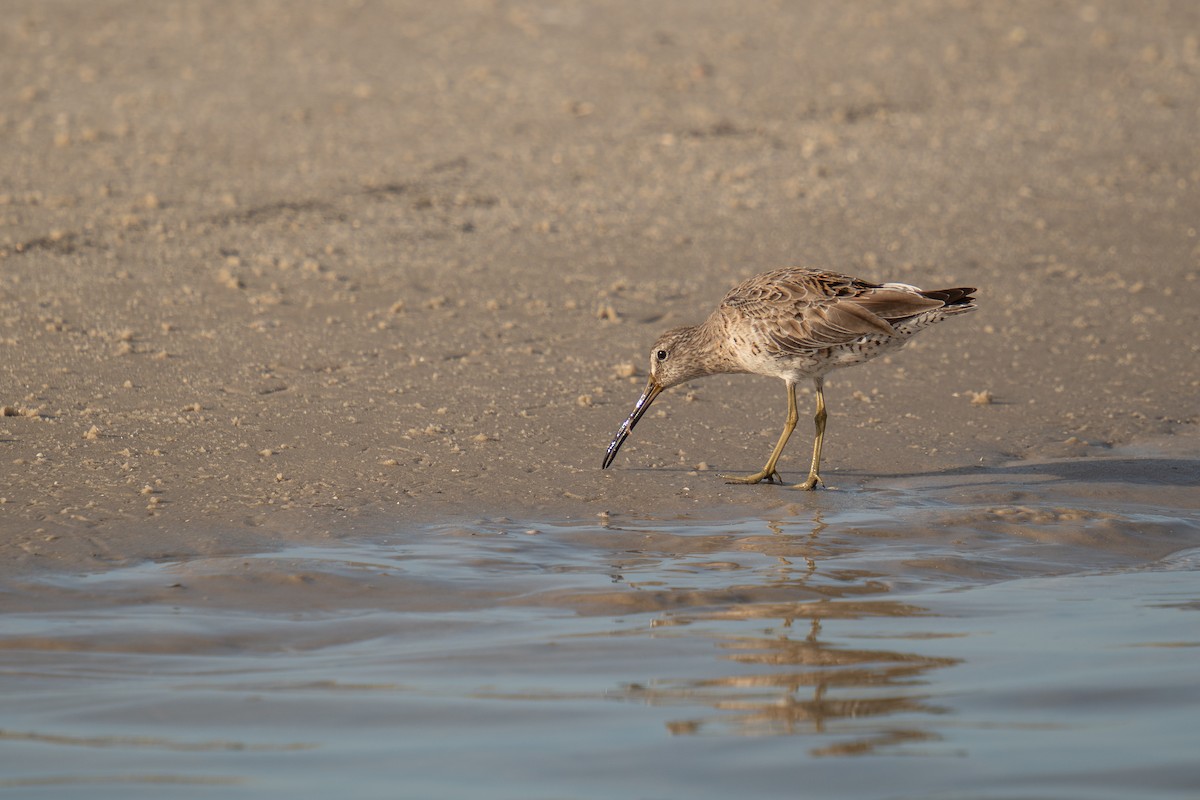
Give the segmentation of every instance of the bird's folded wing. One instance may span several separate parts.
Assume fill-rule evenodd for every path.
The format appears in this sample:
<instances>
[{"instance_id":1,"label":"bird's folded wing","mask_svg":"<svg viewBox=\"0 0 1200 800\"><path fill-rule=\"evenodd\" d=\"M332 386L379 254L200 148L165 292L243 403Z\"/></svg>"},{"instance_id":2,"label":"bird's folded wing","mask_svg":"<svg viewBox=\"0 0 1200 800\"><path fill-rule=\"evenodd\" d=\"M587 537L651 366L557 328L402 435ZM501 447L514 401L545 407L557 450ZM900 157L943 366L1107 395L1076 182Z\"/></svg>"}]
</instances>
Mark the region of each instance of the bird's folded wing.
<instances>
[{"instance_id":1,"label":"bird's folded wing","mask_svg":"<svg viewBox=\"0 0 1200 800\"><path fill-rule=\"evenodd\" d=\"M847 299L847 302L854 303L868 313L885 320L898 320L913 316L945 305L942 300L925 296L914 291L891 289L884 287Z\"/></svg>"}]
</instances>

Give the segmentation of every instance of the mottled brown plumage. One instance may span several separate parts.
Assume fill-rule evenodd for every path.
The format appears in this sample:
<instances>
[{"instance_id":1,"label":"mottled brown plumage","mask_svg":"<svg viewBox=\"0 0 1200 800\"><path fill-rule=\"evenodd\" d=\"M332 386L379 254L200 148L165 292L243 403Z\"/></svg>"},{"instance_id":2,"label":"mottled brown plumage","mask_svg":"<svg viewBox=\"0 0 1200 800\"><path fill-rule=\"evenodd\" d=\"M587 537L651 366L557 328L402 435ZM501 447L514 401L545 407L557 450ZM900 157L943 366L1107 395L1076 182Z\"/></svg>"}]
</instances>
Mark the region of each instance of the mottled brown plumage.
<instances>
[{"instance_id":1,"label":"mottled brown plumage","mask_svg":"<svg viewBox=\"0 0 1200 800\"><path fill-rule=\"evenodd\" d=\"M736 483L781 482L775 466L798 420L794 386L802 379L813 379L816 391L815 436L813 457L808 478L796 488L814 489L820 483L819 464L826 418L822 379L830 370L861 363L900 346L921 330L948 317L976 309L973 287L929 291L901 283L876 284L828 271L790 267L760 274L731 289L708 319L699 325L674 328L661 335L651 350L649 381L634 409L611 442L602 467L609 467L626 438L658 394L668 387L709 375L725 373L751 373L778 377L786 382L788 397L788 415L783 432L763 471L729 480Z\"/></svg>"}]
</instances>

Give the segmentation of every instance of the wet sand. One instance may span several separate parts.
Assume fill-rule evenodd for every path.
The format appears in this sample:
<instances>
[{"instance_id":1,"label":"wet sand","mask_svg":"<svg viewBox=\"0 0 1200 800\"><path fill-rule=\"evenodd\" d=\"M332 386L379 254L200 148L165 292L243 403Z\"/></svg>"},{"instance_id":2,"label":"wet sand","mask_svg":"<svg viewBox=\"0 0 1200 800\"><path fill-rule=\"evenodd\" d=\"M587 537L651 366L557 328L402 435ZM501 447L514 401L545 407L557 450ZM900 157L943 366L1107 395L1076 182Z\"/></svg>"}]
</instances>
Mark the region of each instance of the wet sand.
<instances>
[{"instance_id":1,"label":"wet sand","mask_svg":"<svg viewBox=\"0 0 1200 800\"><path fill-rule=\"evenodd\" d=\"M826 474L832 484L991 466L1014 457L1091 456L1148 435L1197 438L1195 306L1199 295L1198 11L1192 3L995 6L987 3L743 4L566 5L305 3L93 4L21 3L3 20L0 184L0 407L5 482L0 494L0 553L5 570L98 567L156 557L225 553L452 517L593 518L597 513L735 515L809 498L771 489L725 486L713 473L759 469L781 428L786 398L777 381L741 376L708 379L664 395L608 473L597 469L605 446L641 387L647 348L664 327L700 320L733 282L769 267L808 263L880 280L980 287L981 311L930 330L897 356L832 376ZM806 469L807 435L797 435L780 467L789 478Z\"/></svg>"}]
</instances>

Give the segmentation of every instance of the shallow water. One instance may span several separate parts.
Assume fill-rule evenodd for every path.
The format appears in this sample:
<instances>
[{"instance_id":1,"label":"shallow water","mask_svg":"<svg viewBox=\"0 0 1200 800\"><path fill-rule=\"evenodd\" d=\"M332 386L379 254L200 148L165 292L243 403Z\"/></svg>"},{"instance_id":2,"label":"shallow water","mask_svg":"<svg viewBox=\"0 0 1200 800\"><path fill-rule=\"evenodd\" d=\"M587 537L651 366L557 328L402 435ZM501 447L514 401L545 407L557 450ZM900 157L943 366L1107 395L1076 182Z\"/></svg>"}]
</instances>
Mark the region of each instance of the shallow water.
<instances>
[{"instance_id":1,"label":"shallow water","mask_svg":"<svg viewBox=\"0 0 1200 800\"><path fill-rule=\"evenodd\" d=\"M896 482L887 488L809 494L769 516L731 521L606 518L535 525L501 520L423 528L323 547L127 567L99 574L43 576L4 586L0 624L0 690L5 698L0 744L0 795L39 797L238 797L613 798L845 797L856 798L1180 798L1200 795L1200 513L1187 507L1188 480L1152 486L1071 481L1034 470L1023 475Z\"/></svg>"}]
</instances>

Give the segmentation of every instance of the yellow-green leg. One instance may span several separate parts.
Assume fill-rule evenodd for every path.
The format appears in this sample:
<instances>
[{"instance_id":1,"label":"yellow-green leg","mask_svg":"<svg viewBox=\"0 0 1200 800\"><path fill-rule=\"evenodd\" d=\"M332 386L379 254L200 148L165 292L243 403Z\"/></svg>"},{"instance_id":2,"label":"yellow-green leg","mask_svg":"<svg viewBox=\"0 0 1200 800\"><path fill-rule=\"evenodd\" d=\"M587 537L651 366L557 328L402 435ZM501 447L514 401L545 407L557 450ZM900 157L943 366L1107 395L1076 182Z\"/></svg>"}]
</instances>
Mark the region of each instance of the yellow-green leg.
<instances>
[{"instance_id":1,"label":"yellow-green leg","mask_svg":"<svg viewBox=\"0 0 1200 800\"><path fill-rule=\"evenodd\" d=\"M776 469L777 462L798 421L798 414L794 383L787 382L788 410L786 422L778 441L766 464L762 470L751 475L739 477L726 475L721 475L728 483L737 484L755 484L765 480L770 483L783 482Z\"/></svg>"},{"instance_id":2,"label":"yellow-green leg","mask_svg":"<svg viewBox=\"0 0 1200 800\"><path fill-rule=\"evenodd\" d=\"M823 393L823 377L814 378L816 401L816 408L814 416L815 430L814 449L808 477L803 483L797 484L793 488L813 490L819 485L824 485L819 475L819 468L827 415Z\"/></svg>"}]
</instances>

